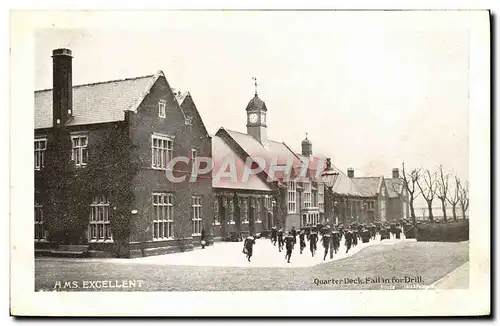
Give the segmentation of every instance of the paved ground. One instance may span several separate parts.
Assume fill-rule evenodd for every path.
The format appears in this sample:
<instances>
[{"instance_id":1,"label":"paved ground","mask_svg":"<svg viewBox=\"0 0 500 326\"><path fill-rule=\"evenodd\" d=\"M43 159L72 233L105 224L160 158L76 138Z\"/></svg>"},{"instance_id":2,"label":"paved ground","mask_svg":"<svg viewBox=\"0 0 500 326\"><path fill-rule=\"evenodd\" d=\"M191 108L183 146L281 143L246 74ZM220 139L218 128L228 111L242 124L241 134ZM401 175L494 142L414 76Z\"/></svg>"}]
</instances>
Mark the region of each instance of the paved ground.
<instances>
[{"instance_id":1,"label":"paved ground","mask_svg":"<svg viewBox=\"0 0 500 326\"><path fill-rule=\"evenodd\" d=\"M456 269L441 279L435 282L433 286L439 289L451 289L464 288L468 288L469 282L469 262L467 262Z\"/></svg>"},{"instance_id":2,"label":"paved ground","mask_svg":"<svg viewBox=\"0 0 500 326\"><path fill-rule=\"evenodd\" d=\"M206 248L202 250L198 249L189 252L130 259L109 259L106 261L121 264L139 264L201 266L236 267L247 267L251 268L274 267L290 268L301 267L308 267L331 261L328 253L326 262L323 259L324 253L324 249L320 243L318 243L318 250L313 258L309 249L309 242L306 241L307 246L301 255L298 242L292 254L291 264L285 260L285 250L279 251L278 246L273 246L269 239L257 239L251 262L248 262L246 257L242 252L243 242L222 242ZM367 243L358 242L359 245L352 247L347 254L345 244L346 243L342 242L338 253L334 255L333 260L342 259L353 255L369 246L376 245L392 246L405 241L414 242L416 239L388 239L381 241L379 235L377 238ZM94 259L89 261L102 261L102 259Z\"/></svg>"},{"instance_id":3,"label":"paved ground","mask_svg":"<svg viewBox=\"0 0 500 326\"><path fill-rule=\"evenodd\" d=\"M268 267L192 266L161 264L156 260L136 262L129 260L104 259L98 260L37 259L35 263L35 289L45 291L61 290L68 291L122 291L126 290L139 291L230 291L277 290L388 289L423 288L432 284L468 261L468 243L437 243L431 242L421 243L402 241L391 245L372 245L349 257L314 266L296 267ZM226 260L244 258L240 248ZM280 260L284 260L284 254L278 253ZM161 257L166 262L169 255Z\"/></svg>"}]
</instances>

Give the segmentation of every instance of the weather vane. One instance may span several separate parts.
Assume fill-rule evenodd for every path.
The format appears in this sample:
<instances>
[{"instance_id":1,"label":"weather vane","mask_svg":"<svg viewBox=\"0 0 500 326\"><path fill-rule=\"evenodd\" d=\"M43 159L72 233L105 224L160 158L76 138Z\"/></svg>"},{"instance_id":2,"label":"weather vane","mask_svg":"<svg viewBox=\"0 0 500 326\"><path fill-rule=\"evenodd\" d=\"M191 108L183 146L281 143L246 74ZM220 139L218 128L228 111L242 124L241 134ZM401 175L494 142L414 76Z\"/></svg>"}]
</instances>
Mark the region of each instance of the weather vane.
<instances>
[{"instance_id":1,"label":"weather vane","mask_svg":"<svg viewBox=\"0 0 500 326\"><path fill-rule=\"evenodd\" d=\"M258 86L257 82L257 78L256 77L252 77L253 81L254 79L255 91L255 95L257 95L257 86Z\"/></svg>"},{"instance_id":2,"label":"weather vane","mask_svg":"<svg viewBox=\"0 0 500 326\"><path fill-rule=\"evenodd\" d=\"M306 131L305 135L306 133L306 139L308 139L308 133Z\"/></svg>"}]
</instances>

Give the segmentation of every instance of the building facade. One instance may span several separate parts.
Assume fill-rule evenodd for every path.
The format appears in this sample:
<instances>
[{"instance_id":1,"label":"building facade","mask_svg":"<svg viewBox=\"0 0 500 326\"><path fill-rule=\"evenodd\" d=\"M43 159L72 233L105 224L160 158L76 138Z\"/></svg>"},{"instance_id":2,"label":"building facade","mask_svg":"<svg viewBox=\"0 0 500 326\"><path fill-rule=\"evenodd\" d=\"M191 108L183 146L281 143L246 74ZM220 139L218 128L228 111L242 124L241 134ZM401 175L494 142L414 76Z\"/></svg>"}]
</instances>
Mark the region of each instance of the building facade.
<instances>
[{"instance_id":1,"label":"building facade","mask_svg":"<svg viewBox=\"0 0 500 326\"><path fill-rule=\"evenodd\" d=\"M348 171L348 175L362 195L362 211L361 221L366 223L381 222L387 222L388 202L388 193L384 177L383 176L375 177L354 177L354 169L350 168Z\"/></svg>"},{"instance_id":2,"label":"building facade","mask_svg":"<svg viewBox=\"0 0 500 326\"><path fill-rule=\"evenodd\" d=\"M94 193L88 203L88 216L76 217L89 222L81 239L68 239L69 243L85 243L92 252L129 257L158 254L172 251L192 249L198 241L204 226L209 232L212 225L213 207L212 181L210 174L198 176L192 183L189 177L183 182L168 181L166 173L171 172L178 176L189 176L198 156L211 157L211 140L190 94L181 92L171 88L164 74L160 71L153 75L76 86L72 86L72 52L67 49L53 50L53 88L35 92L35 174L41 175L50 141L57 128L67 130L71 138L71 159L76 169L90 169L93 150L105 141L109 141L109 135L129 140L132 145L127 155L130 164L134 164L139 168L131 180L131 190L133 197L127 205L132 208L126 246L118 250L111 221L113 213L119 203L111 203L107 193ZM35 190L35 250L55 249L56 244L51 241L51 232L44 227L44 206L51 203L38 200L40 191ZM172 159L179 156L186 157L188 161L169 166ZM117 129L120 133L111 133Z\"/></svg>"},{"instance_id":3,"label":"building facade","mask_svg":"<svg viewBox=\"0 0 500 326\"><path fill-rule=\"evenodd\" d=\"M350 178L335 167L333 168L339 173L339 177L330 194L321 181L321 174L325 167L326 158L319 155L313 155L311 141L307 138L301 143L302 151L296 154L286 143L270 140L267 136L267 119L268 109L266 103L256 93L246 106L246 133L220 128L213 139L213 154L216 161L221 161L229 154L237 157L236 166L261 166L262 170L254 176L254 183L239 183L234 187L226 181L220 183L214 175L213 183L214 191L219 195L218 210L214 224L221 224L219 233L226 237L229 231L237 232L242 231L256 232L261 229L269 230L273 225L289 230L293 227L299 228L307 224L329 223L345 223L352 220L353 216L361 217L361 208L362 196ZM255 224L249 219L248 225L236 221L246 219L246 215L239 217L240 212L233 208L235 198L249 196L253 198L265 198L264 212L259 213L266 221L262 219ZM325 203L329 199L333 208L331 216L325 216ZM235 216L227 216L228 212L237 212ZM229 222L229 226L225 226L222 218Z\"/></svg>"},{"instance_id":4,"label":"building facade","mask_svg":"<svg viewBox=\"0 0 500 326\"><path fill-rule=\"evenodd\" d=\"M392 171L392 178L385 178L388 195L387 208L387 217L388 221L396 221L400 219L407 219L410 217L409 210L408 194L404 182L403 178L400 177L398 168L394 168Z\"/></svg>"}]
</instances>

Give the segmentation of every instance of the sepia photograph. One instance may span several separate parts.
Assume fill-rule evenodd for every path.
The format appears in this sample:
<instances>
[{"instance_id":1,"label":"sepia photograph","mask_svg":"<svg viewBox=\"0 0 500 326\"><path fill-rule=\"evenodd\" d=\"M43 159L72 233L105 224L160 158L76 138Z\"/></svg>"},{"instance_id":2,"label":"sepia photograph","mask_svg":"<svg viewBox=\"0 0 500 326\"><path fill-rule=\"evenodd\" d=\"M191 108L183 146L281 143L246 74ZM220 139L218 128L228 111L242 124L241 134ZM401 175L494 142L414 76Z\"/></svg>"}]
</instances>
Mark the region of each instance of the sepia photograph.
<instances>
[{"instance_id":1,"label":"sepia photograph","mask_svg":"<svg viewBox=\"0 0 500 326\"><path fill-rule=\"evenodd\" d=\"M470 292L489 293L489 237L480 239L481 234L489 234L489 145L475 145L489 135L489 11L261 11L54 12L42 19L43 12L12 12L11 34L19 30L18 44L12 39L13 54L24 50L23 35L32 34L25 55L33 61L26 67L19 58L11 61L14 87L24 71L30 80L18 94L27 103L17 114L32 123L17 121L25 130L17 152L24 157L22 177L24 198L12 203L22 214L11 213L11 229L22 229L22 238L12 237L11 244L23 242L18 251L11 249L12 262L33 280L16 279L24 291L56 300L74 299L73 315L88 315L94 312L77 300L100 301L108 294L139 301L146 293L170 296L202 294L210 298L229 293L269 298L286 294L292 300L340 300L347 295L366 293L363 304L379 299L398 304L432 295L456 297L441 307L431 300L417 310L406 307L390 312L388 306L374 313L375 306L359 311L351 300L324 314L351 315L395 315L490 314L488 296L466 310L452 300L471 300ZM250 315L271 315L264 307L254 306ZM107 311L113 315L133 313L124 306ZM62 306L43 312L45 316L61 314ZM236 315L237 311L218 310L209 313ZM164 314L177 314L173 307L164 307ZM32 17L29 33L21 27ZM192 314L208 314L199 306ZM34 142L33 155L26 147Z\"/></svg>"}]
</instances>

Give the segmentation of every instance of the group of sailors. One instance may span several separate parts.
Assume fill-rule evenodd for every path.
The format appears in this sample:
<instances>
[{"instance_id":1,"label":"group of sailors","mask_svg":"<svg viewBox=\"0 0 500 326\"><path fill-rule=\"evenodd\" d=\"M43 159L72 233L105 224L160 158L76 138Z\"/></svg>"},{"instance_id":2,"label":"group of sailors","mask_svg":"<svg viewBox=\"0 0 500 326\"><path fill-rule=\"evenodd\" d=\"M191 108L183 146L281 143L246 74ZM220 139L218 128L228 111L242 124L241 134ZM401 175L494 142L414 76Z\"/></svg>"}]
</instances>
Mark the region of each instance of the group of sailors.
<instances>
[{"instance_id":1,"label":"group of sailors","mask_svg":"<svg viewBox=\"0 0 500 326\"><path fill-rule=\"evenodd\" d=\"M320 242L324 248L323 257L325 261L330 250L330 258L333 258L333 254L338 254L341 241L345 240L346 254L353 247L358 245L358 240L364 243L375 240L378 233L381 241L390 238L400 239L405 223L398 223L363 223L359 224L355 223L346 225L340 224L333 226L329 224L306 225L298 230L294 227L289 231L273 226L270 232L270 239L272 244L278 247L279 252L285 251L285 260L289 263L297 242L298 236L300 253L301 255L307 246L306 239L309 244L309 250L312 256L315 256L317 249L317 243ZM253 253L253 247L255 244L255 238L251 235L245 238L243 252L246 256L249 263Z\"/></svg>"}]
</instances>

